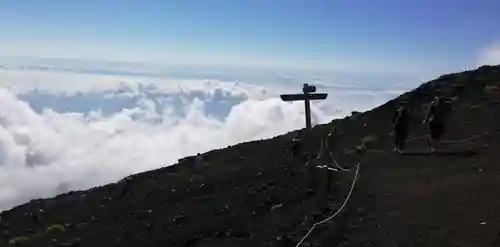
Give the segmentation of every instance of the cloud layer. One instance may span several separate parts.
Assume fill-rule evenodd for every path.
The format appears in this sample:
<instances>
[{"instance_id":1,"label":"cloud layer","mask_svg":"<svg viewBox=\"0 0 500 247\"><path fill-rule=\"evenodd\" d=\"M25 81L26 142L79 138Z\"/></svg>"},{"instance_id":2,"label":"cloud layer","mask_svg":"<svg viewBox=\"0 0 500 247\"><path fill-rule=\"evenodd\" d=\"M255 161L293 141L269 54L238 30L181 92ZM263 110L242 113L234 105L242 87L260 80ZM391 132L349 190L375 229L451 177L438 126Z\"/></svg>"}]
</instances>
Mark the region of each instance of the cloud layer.
<instances>
[{"instance_id":1,"label":"cloud layer","mask_svg":"<svg viewBox=\"0 0 500 247\"><path fill-rule=\"evenodd\" d=\"M485 48L479 53L478 64L479 66L484 65L496 65L500 64L500 43L498 44L491 45Z\"/></svg>"},{"instance_id":2,"label":"cloud layer","mask_svg":"<svg viewBox=\"0 0 500 247\"><path fill-rule=\"evenodd\" d=\"M267 138L304 126L304 106L299 103L284 103L277 97L278 93L296 91L295 88L271 85L265 87L239 82L228 82L213 80L156 78L109 75L95 75L67 72L20 70L5 69L0 69L0 210L5 210L34 198L47 197L73 190L79 190L116 181L131 174L174 164L179 158L245 141ZM347 115L352 110L366 110L391 98L400 92L389 90L371 90L324 86L318 86L319 90L333 88L327 101L312 104L313 123L325 123L336 117Z\"/></svg>"}]
</instances>

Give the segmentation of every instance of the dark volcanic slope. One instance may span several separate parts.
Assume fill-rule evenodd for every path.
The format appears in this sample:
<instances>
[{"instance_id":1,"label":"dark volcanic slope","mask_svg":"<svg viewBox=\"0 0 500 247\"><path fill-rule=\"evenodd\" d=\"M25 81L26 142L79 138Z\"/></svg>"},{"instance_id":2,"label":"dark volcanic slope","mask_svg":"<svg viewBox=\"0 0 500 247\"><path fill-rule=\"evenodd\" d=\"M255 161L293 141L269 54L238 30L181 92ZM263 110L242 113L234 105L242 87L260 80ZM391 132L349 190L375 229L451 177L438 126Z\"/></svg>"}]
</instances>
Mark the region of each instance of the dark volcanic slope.
<instances>
[{"instance_id":1,"label":"dark volcanic slope","mask_svg":"<svg viewBox=\"0 0 500 247\"><path fill-rule=\"evenodd\" d=\"M335 131L330 141L330 148L339 163L343 165L361 161L360 171L351 199L341 213L329 223L317 227L302 246L500 246L500 166L497 154L500 149L500 107L499 103L500 67L496 66L441 77L401 96L409 100L414 116L411 135L416 138L409 142L407 154L397 155L390 152L390 122L396 102L391 101L371 111L316 127L306 137L306 148L312 153L317 153L322 139L334 125ZM342 203L351 185L353 173L332 172L335 187L328 192L323 190L327 171L316 169L317 184L316 191L309 191L304 165L292 165L288 151L291 134L268 140L250 142L207 153L206 166L199 170L192 169L192 160L188 159L176 165L136 175L117 183L80 192L73 192L50 199L33 201L1 214L0 229L0 245L41 246L294 246L315 222L332 214ZM424 104L438 91L452 96L457 111L450 117L450 124L444 138L449 141L442 152L431 156L427 154L426 140L419 137L425 132L421 123ZM290 244L277 238L290 235ZM323 163L329 160L326 155L320 159ZM359 146L365 140L366 146Z\"/></svg>"}]
</instances>

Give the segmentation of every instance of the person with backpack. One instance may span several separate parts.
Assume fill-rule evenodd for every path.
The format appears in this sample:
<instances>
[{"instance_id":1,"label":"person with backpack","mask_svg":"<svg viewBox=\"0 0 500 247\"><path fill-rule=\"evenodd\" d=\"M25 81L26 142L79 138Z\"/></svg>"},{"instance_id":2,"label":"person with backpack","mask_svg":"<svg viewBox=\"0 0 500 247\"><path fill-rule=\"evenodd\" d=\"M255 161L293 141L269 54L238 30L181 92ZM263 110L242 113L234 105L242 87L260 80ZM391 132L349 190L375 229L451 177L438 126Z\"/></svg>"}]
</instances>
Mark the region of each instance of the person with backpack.
<instances>
[{"instance_id":1,"label":"person with backpack","mask_svg":"<svg viewBox=\"0 0 500 247\"><path fill-rule=\"evenodd\" d=\"M399 153L403 152L405 142L407 138L408 134L409 122L409 111L408 109L407 102L402 102L398 108L393 116L392 123L393 123L394 139L394 147L393 151Z\"/></svg>"},{"instance_id":2,"label":"person with backpack","mask_svg":"<svg viewBox=\"0 0 500 247\"><path fill-rule=\"evenodd\" d=\"M201 168L203 164L203 160L201 154L199 153L198 152L195 158L195 165L197 169L200 169Z\"/></svg>"},{"instance_id":3,"label":"person with backpack","mask_svg":"<svg viewBox=\"0 0 500 247\"><path fill-rule=\"evenodd\" d=\"M291 148L292 154L293 159L296 159L300 157L301 153L301 142L300 135L298 132L297 135L293 137L292 142Z\"/></svg>"},{"instance_id":4,"label":"person with backpack","mask_svg":"<svg viewBox=\"0 0 500 247\"><path fill-rule=\"evenodd\" d=\"M305 150L303 146L303 139L302 139L304 132L303 130L299 130L293 138L291 147L292 151L292 161L293 169L301 169L300 167L305 168L305 178L308 184L308 191L309 193L313 192L316 185L316 176L315 167L317 163L312 154ZM296 172L291 172L294 174Z\"/></svg>"},{"instance_id":5,"label":"person with backpack","mask_svg":"<svg viewBox=\"0 0 500 247\"><path fill-rule=\"evenodd\" d=\"M285 152L285 153L287 160L286 168L285 169L288 176L292 177L296 177L297 175L297 168L302 161L302 157L301 156L302 152L302 148L300 136L300 131L293 135L292 139L288 145L286 145Z\"/></svg>"},{"instance_id":6,"label":"person with backpack","mask_svg":"<svg viewBox=\"0 0 500 247\"><path fill-rule=\"evenodd\" d=\"M446 101L441 97L435 97L433 101L430 104L424 121L423 122L424 124L428 124L429 135L430 151L431 154L436 152L436 149L439 144L441 137L445 130L445 121L447 116L453 109L450 102Z\"/></svg>"}]
</instances>

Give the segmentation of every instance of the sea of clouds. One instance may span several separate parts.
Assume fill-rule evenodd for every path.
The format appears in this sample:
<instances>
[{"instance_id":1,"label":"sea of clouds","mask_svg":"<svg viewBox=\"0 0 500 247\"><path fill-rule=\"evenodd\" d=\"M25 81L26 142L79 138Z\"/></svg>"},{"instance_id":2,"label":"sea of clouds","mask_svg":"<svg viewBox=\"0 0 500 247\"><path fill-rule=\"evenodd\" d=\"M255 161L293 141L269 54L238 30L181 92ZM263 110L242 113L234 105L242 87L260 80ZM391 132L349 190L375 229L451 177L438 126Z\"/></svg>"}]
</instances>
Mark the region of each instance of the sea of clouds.
<instances>
[{"instance_id":1,"label":"sea of clouds","mask_svg":"<svg viewBox=\"0 0 500 247\"><path fill-rule=\"evenodd\" d=\"M181 158L246 141L273 137L304 126L304 103L283 103L279 97L280 93L300 92L302 81L287 77L265 81L262 77L258 82L213 76L205 79L200 76L182 76L172 77L155 75L74 70L49 67L15 66L0 65L0 212L33 199L48 197L74 190L81 190L117 181L131 174L174 164ZM317 85L318 91L329 92L328 100L312 103L313 124L326 123L336 118L348 115L354 110L363 111L381 104L418 83L414 81L407 84L405 88L393 83L366 84L318 80L312 82Z\"/></svg>"}]
</instances>

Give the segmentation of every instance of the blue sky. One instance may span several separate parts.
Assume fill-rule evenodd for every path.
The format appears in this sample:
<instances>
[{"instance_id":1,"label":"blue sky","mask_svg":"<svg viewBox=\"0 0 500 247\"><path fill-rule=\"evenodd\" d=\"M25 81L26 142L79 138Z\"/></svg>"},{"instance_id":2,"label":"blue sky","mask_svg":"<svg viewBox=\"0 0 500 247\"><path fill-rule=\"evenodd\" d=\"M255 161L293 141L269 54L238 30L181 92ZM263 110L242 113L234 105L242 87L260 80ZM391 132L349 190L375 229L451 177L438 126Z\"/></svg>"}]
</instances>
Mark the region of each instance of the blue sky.
<instances>
[{"instance_id":1,"label":"blue sky","mask_svg":"<svg viewBox=\"0 0 500 247\"><path fill-rule=\"evenodd\" d=\"M427 71L453 71L474 66L486 57L492 61L489 49L495 50L500 41L500 32L496 32L500 23L500 2L495 0L446 0L382 0L378 1L364 0L325 1L315 0L155 0L143 1L93 0L79 1L51 0L45 1L31 0L3 0L0 4L0 29L2 36L0 43L0 56L69 57L73 58L182 64L235 65L258 66L262 67L311 68L342 71L350 70L401 71L416 73Z\"/></svg>"}]
</instances>

